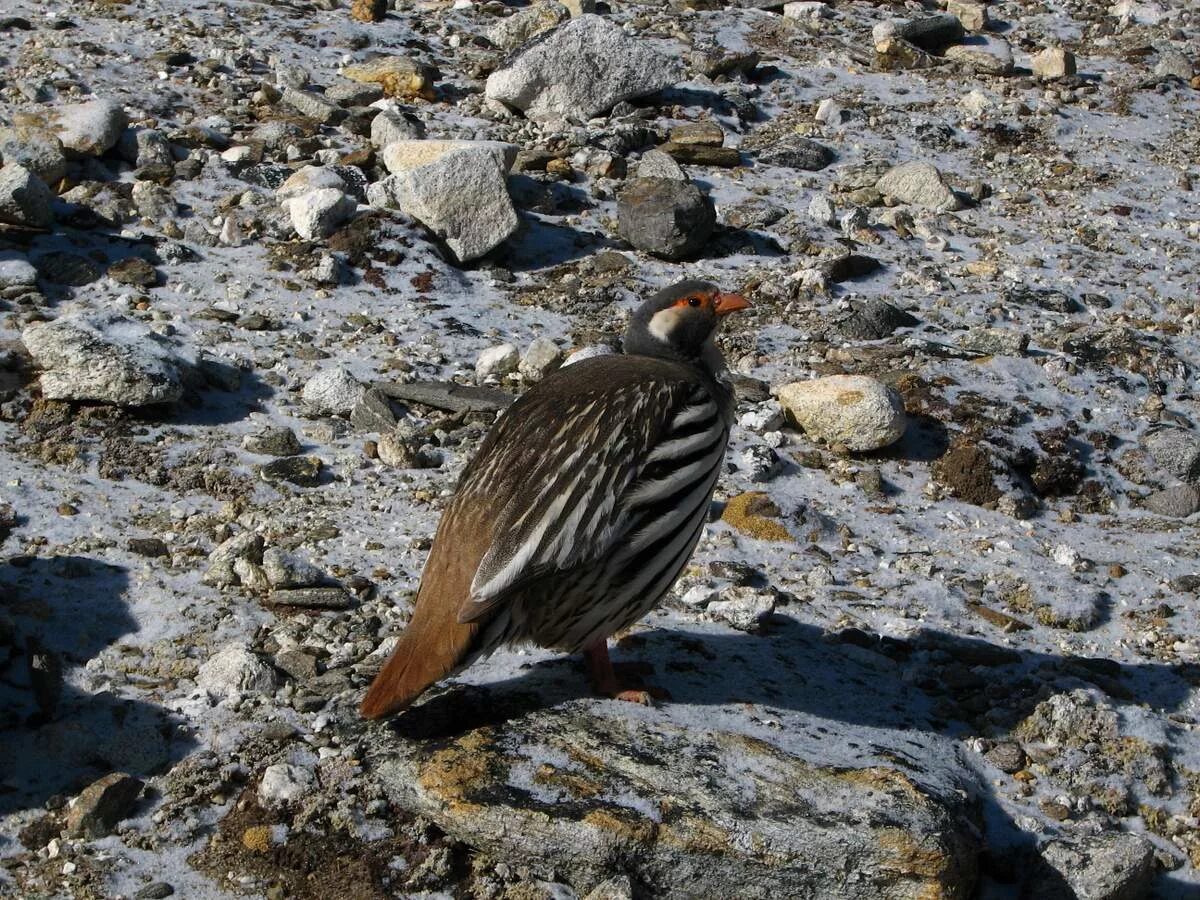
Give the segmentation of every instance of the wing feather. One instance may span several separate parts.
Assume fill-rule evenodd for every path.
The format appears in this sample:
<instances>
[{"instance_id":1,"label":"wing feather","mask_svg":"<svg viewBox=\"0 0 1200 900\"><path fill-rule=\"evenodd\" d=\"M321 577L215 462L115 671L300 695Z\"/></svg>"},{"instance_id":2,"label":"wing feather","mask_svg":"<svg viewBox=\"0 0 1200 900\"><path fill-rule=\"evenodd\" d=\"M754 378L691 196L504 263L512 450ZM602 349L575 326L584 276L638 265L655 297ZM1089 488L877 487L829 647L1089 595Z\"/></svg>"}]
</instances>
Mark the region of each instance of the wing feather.
<instances>
[{"instance_id":1,"label":"wing feather","mask_svg":"<svg viewBox=\"0 0 1200 900\"><path fill-rule=\"evenodd\" d=\"M621 500L638 479L663 435L697 389L697 381L687 370L666 362L639 366L588 365L584 362L569 368L592 369L571 374L570 382L546 391L532 389L501 417L462 479L455 502L478 503L496 510L491 543L481 560L458 616L460 622L476 621L532 581L604 556L633 525Z\"/></svg>"}]
</instances>

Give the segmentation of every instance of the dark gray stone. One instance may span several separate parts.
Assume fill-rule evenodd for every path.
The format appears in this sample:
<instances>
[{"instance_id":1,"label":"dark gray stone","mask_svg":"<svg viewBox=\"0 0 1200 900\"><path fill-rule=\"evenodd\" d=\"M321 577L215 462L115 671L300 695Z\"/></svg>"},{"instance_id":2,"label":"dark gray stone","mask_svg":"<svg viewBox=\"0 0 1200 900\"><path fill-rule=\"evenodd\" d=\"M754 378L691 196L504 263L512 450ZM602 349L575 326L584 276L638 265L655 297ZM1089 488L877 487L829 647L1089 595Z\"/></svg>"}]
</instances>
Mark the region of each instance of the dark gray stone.
<instances>
[{"instance_id":1,"label":"dark gray stone","mask_svg":"<svg viewBox=\"0 0 1200 900\"><path fill-rule=\"evenodd\" d=\"M669 260L678 260L694 255L705 245L712 234L716 221L715 210L711 201L693 183L661 178L636 178L629 181L618 197L618 225L621 237L638 249Z\"/></svg>"}]
</instances>

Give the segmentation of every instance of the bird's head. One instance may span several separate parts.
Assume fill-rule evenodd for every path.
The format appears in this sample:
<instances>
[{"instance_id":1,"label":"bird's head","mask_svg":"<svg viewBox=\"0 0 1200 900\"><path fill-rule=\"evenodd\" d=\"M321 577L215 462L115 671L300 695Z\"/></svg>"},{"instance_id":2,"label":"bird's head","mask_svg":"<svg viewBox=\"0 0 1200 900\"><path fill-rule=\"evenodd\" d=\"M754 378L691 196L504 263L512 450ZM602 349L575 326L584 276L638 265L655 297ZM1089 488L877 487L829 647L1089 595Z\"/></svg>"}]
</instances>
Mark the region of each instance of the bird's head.
<instances>
[{"instance_id":1,"label":"bird's head","mask_svg":"<svg viewBox=\"0 0 1200 900\"><path fill-rule=\"evenodd\" d=\"M660 291L636 309L626 330L623 342L624 352L628 354L697 361L703 357L723 317L730 313L748 308L751 304L739 294L722 292L715 284L698 280L684 280Z\"/></svg>"}]
</instances>

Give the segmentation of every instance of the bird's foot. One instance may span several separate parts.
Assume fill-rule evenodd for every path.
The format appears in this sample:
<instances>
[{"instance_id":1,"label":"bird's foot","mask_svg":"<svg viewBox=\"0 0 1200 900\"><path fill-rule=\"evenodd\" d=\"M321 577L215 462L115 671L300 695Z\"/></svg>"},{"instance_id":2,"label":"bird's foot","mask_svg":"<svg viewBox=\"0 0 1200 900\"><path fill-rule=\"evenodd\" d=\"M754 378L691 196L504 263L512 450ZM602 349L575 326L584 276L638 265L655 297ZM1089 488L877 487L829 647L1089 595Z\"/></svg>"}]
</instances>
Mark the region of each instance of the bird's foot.
<instances>
[{"instance_id":1,"label":"bird's foot","mask_svg":"<svg viewBox=\"0 0 1200 900\"><path fill-rule=\"evenodd\" d=\"M584 650L594 690L599 694L613 699L650 706L654 700L670 699L669 693L663 689L641 684L641 675L653 672L653 666L646 663L633 662L614 665L609 658L606 641L600 640ZM635 686L630 686L626 679L636 682ZM618 677L618 669L624 677Z\"/></svg>"}]
</instances>

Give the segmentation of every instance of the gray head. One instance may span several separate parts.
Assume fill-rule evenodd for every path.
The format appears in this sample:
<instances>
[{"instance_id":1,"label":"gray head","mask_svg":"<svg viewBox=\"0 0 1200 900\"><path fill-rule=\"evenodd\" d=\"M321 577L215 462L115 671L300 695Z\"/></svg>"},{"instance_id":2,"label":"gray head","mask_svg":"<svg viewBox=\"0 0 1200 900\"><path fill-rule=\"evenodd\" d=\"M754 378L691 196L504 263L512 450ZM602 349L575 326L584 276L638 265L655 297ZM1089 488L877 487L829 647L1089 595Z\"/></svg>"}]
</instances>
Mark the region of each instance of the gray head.
<instances>
[{"instance_id":1,"label":"gray head","mask_svg":"<svg viewBox=\"0 0 1200 900\"><path fill-rule=\"evenodd\" d=\"M722 292L714 283L698 280L684 280L662 290L647 300L633 313L623 340L623 349L626 354L649 356L696 362L702 358L711 338L725 315L750 307L749 302L739 294Z\"/></svg>"}]
</instances>

